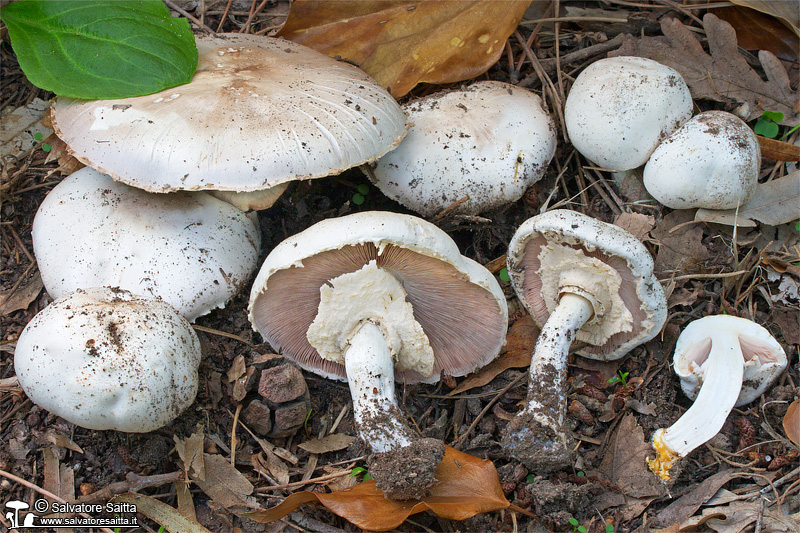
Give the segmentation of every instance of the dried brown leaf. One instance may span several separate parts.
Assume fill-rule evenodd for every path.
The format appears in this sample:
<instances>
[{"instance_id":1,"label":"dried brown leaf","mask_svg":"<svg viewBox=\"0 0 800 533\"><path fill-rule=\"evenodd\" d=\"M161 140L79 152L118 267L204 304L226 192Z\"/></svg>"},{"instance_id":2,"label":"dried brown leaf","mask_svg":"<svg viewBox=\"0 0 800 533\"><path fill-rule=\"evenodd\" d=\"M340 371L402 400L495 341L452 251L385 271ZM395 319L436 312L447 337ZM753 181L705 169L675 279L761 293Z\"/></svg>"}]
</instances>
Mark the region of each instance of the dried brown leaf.
<instances>
[{"instance_id":1,"label":"dried brown leaf","mask_svg":"<svg viewBox=\"0 0 800 533\"><path fill-rule=\"evenodd\" d=\"M125 493L116 496L110 500L114 503L126 503L135 505L137 513L140 513L161 525L168 533L209 533L211 532L199 524L187 518L174 508L154 498L143 494L133 493Z\"/></svg>"},{"instance_id":2,"label":"dried brown leaf","mask_svg":"<svg viewBox=\"0 0 800 533\"><path fill-rule=\"evenodd\" d=\"M64 448L79 453L83 454L84 452L79 445L74 442L67 436L52 430L47 430L44 436L45 440L53 444L58 447Z\"/></svg>"},{"instance_id":3,"label":"dried brown leaf","mask_svg":"<svg viewBox=\"0 0 800 533\"><path fill-rule=\"evenodd\" d=\"M355 437L340 433L335 433L319 439L312 439L299 444L298 447L310 453L320 454L343 449L348 447L355 439Z\"/></svg>"},{"instance_id":4,"label":"dried brown leaf","mask_svg":"<svg viewBox=\"0 0 800 533\"><path fill-rule=\"evenodd\" d=\"M648 468L645 460L647 456L654 454L650 445L645 439L643 431L632 414L624 416L611 439L610 444L604 455L600 470L606 479L620 488L624 495L636 498L645 498L661 496L665 494L665 487Z\"/></svg>"},{"instance_id":5,"label":"dried brown leaf","mask_svg":"<svg viewBox=\"0 0 800 533\"><path fill-rule=\"evenodd\" d=\"M247 478L231 465L229 460L217 454L204 454L205 479L197 479L193 480L200 489L216 503L226 508L248 507L253 508L258 506L255 500L251 495L253 491L253 486Z\"/></svg>"},{"instance_id":6,"label":"dried brown leaf","mask_svg":"<svg viewBox=\"0 0 800 533\"><path fill-rule=\"evenodd\" d=\"M459 386L449 393L450 396L462 393L473 388L487 384L504 371L510 368L524 368L530 365L532 352L539 333L539 329L528 314L514 323L509 330L506 340L505 353L484 367L478 372L467 377Z\"/></svg>"},{"instance_id":7,"label":"dried brown leaf","mask_svg":"<svg viewBox=\"0 0 800 533\"><path fill-rule=\"evenodd\" d=\"M800 37L800 3L789 1L761 0L730 0L736 5L748 7L780 19L785 23Z\"/></svg>"},{"instance_id":8,"label":"dried brown leaf","mask_svg":"<svg viewBox=\"0 0 800 533\"><path fill-rule=\"evenodd\" d=\"M43 283L38 271L35 275L15 289L0 293L0 316L7 315L16 311L26 309L32 302L37 299L43 288Z\"/></svg>"},{"instance_id":9,"label":"dried brown leaf","mask_svg":"<svg viewBox=\"0 0 800 533\"><path fill-rule=\"evenodd\" d=\"M305 503L320 503L336 514L365 530L383 531L395 528L404 522L410 515L425 511L431 511L444 518L462 520L478 514L506 508L510 506L503 493L496 470L492 462L471 456L447 446L444 458L436 470L437 485L433 488L431 496L421 500L410 500L400 501L387 499L371 479L349 489L327 494L304 491L292 494L275 507L244 514L257 522L266 523L277 520L290 513Z\"/></svg>"},{"instance_id":10,"label":"dried brown leaf","mask_svg":"<svg viewBox=\"0 0 800 533\"><path fill-rule=\"evenodd\" d=\"M688 493L684 495L674 502L658 513L657 518L661 524L666 525L680 524L691 517L704 503L713 497L722 486L739 475L734 470L725 470L707 478Z\"/></svg>"},{"instance_id":11,"label":"dried brown leaf","mask_svg":"<svg viewBox=\"0 0 800 533\"><path fill-rule=\"evenodd\" d=\"M196 511L193 498L188 484L182 481L177 481L172 484L175 488L178 510L181 515L194 522L197 521Z\"/></svg>"},{"instance_id":12,"label":"dried brown leaf","mask_svg":"<svg viewBox=\"0 0 800 533\"><path fill-rule=\"evenodd\" d=\"M701 272L704 268L705 261L711 256L703 241L703 230L699 225L689 223L693 218L691 210L676 210L666 215L658 225L651 231L651 235L658 243L658 249L655 259L655 270L659 278L668 277L672 275Z\"/></svg>"},{"instance_id":13,"label":"dried brown leaf","mask_svg":"<svg viewBox=\"0 0 800 533\"><path fill-rule=\"evenodd\" d=\"M204 433L201 428L186 439L181 439L175 435L173 438L176 444L176 450L184 464L184 470L186 474L186 478L194 480L200 479L204 479L205 475L204 460Z\"/></svg>"},{"instance_id":14,"label":"dried brown leaf","mask_svg":"<svg viewBox=\"0 0 800 533\"><path fill-rule=\"evenodd\" d=\"M766 82L749 65L743 55L739 53L735 31L730 24L709 13L704 16L703 23L707 36L710 53L706 53L697 37L676 18L664 18L661 25L664 36L654 37L629 38L618 51L611 52L608 56L635 56L649 58L674 68L682 75L695 99L709 99L722 102L747 102L750 107L750 119L759 116L766 109L783 113L784 117L780 124L793 125L800 121L800 117L793 110L800 95L797 90L792 90L787 72L775 55L763 50L757 54L767 78Z\"/></svg>"},{"instance_id":15,"label":"dried brown leaf","mask_svg":"<svg viewBox=\"0 0 800 533\"><path fill-rule=\"evenodd\" d=\"M651 215L646 215L639 213L635 213L623 212L615 217L614 224L630 233L640 240L644 240L655 226L655 217Z\"/></svg>"},{"instance_id":16,"label":"dried brown leaf","mask_svg":"<svg viewBox=\"0 0 800 533\"><path fill-rule=\"evenodd\" d=\"M786 435L795 445L800 446L800 400L795 400L790 405L783 419L782 424Z\"/></svg>"},{"instance_id":17,"label":"dried brown leaf","mask_svg":"<svg viewBox=\"0 0 800 533\"><path fill-rule=\"evenodd\" d=\"M737 209L719 211L700 209L695 213L695 222L708 222L745 227L755 227L757 222L771 226L779 226L800 219L800 169L780 178L765 183L759 184L753 197L748 202Z\"/></svg>"},{"instance_id":18,"label":"dried brown leaf","mask_svg":"<svg viewBox=\"0 0 800 533\"><path fill-rule=\"evenodd\" d=\"M285 484L289 483L289 474L287 465L280 460L274 453L265 450L263 453L259 453L251 455L251 462L256 470L268 474L276 480L280 484Z\"/></svg>"},{"instance_id":19,"label":"dried brown leaf","mask_svg":"<svg viewBox=\"0 0 800 533\"><path fill-rule=\"evenodd\" d=\"M418 83L449 83L470 79L483 73L500 58L506 40L516 28L531 0L416 0L298 0L292 3L288 19L278 35L315 49L330 56L337 56L355 63L398 98L406 94Z\"/></svg>"},{"instance_id":20,"label":"dried brown leaf","mask_svg":"<svg viewBox=\"0 0 800 533\"><path fill-rule=\"evenodd\" d=\"M795 533L797 529L797 521L791 517L785 516L768 508L762 509L759 502L734 502L729 505L712 507L703 509L702 514L688 519L682 523L676 530L677 532L712 531L719 533L741 533L749 530L748 526L753 525L757 520L761 522L761 531L775 533Z\"/></svg>"},{"instance_id":21,"label":"dried brown leaf","mask_svg":"<svg viewBox=\"0 0 800 533\"><path fill-rule=\"evenodd\" d=\"M745 50L768 50L783 60L796 63L798 55L798 35L787 25L777 18L753 9L743 6L730 6L714 10L714 14L732 25L736 32L738 43Z\"/></svg>"}]
</instances>

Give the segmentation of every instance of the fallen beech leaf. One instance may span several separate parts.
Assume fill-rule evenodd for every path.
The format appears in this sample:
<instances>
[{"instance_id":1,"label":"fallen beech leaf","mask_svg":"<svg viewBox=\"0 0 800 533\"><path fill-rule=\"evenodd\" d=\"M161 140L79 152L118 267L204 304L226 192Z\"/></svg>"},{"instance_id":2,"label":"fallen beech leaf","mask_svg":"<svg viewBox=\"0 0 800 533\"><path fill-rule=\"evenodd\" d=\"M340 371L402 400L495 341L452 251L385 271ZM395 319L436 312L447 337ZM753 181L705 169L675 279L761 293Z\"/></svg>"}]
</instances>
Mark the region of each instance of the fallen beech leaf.
<instances>
[{"instance_id":1,"label":"fallen beech leaf","mask_svg":"<svg viewBox=\"0 0 800 533\"><path fill-rule=\"evenodd\" d=\"M16 311L26 309L39 295L43 288L43 282L38 272L34 276L24 283L14 289L0 293L0 316L4 316Z\"/></svg>"},{"instance_id":2,"label":"fallen beech leaf","mask_svg":"<svg viewBox=\"0 0 800 533\"><path fill-rule=\"evenodd\" d=\"M784 118L780 123L784 125L795 125L800 119L792 108L798 103L799 92L791 89L789 77L785 69L775 55L763 50L757 55L767 77L766 82L750 67L742 54L738 50L735 31L728 23L709 13L704 16L703 21L711 54L706 53L697 37L676 18L664 18L661 25L664 37L653 37L631 38L608 56L635 56L649 58L676 69L683 76L694 99L709 99L722 102L747 102L750 107L750 119L758 117L765 109L783 113Z\"/></svg>"},{"instance_id":3,"label":"fallen beech leaf","mask_svg":"<svg viewBox=\"0 0 800 533\"><path fill-rule=\"evenodd\" d=\"M795 400L790 405L783 419L782 424L786 435L795 445L800 446L800 400Z\"/></svg>"},{"instance_id":4,"label":"fallen beech leaf","mask_svg":"<svg viewBox=\"0 0 800 533\"><path fill-rule=\"evenodd\" d=\"M348 447L356 438L339 432L320 439L312 439L299 444L298 447L310 453L320 454L343 449Z\"/></svg>"},{"instance_id":5,"label":"fallen beech leaf","mask_svg":"<svg viewBox=\"0 0 800 533\"><path fill-rule=\"evenodd\" d=\"M780 178L758 185L755 193L751 200L737 209L719 211L704 209L698 209L695 215L695 222L710 222L743 227L755 227L757 222L773 226L790 223L800 218L800 169Z\"/></svg>"},{"instance_id":6,"label":"fallen beech leaf","mask_svg":"<svg viewBox=\"0 0 800 533\"><path fill-rule=\"evenodd\" d=\"M786 24L777 18L745 6L731 6L713 10L714 14L732 25L736 32L738 43L744 50L768 50L783 60L791 62L797 61L798 53L798 35Z\"/></svg>"},{"instance_id":7,"label":"fallen beech leaf","mask_svg":"<svg viewBox=\"0 0 800 533\"><path fill-rule=\"evenodd\" d=\"M174 508L154 498L143 494L133 493L124 493L114 497L110 501L114 503L129 503L135 505L137 513L140 513L161 525L167 531L171 533L211 533L206 528L182 515Z\"/></svg>"},{"instance_id":8,"label":"fallen beech leaf","mask_svg":"<svg viewBox=\"0 0 800 533\"><path fill-rule=\"evenodd\" d=\"M730 0L736 5L748 7L767 14L781 19L800 37L800 3L787 1L783 2L777 2L773 0Z\"/></svg>"},{"instance_id":9,"label":"fallen beech leaf","mask_svg":"<svg viewBox=\"0 0 800 533\"><path fill-rule=\"evenodd\" d=\"M680 524L691 517L703 504L714 496L722 486L732 479L741 475L741 472L737 472L733 470L724 470L707 478L688 493L682 496L657 514L657 518L660 523L666 525Z\"/></svg>"},{"instance_id":10,"label":"fallen beech leaf","mask_svg":"<svg viewBox=\"0 0 800 533\"><path fill-rule=\"evenodd\" d=\"M795 145L787 142L767 138L759 135L757 137L763 157L774 159L778 161L800 161L800 146Z\"/></svg>"},{"instance_id":11,"label":"fallen beech leaf","mask_svg":"<svg viewBox=\"0 0 800 533\"><path fill-rule=\"evenodd\" d=\"M477 373L469 376L459 386L449 393L450 396L464 392L473 388L482 386L490 382L501 373L510 368L520 368L529 367L534 346L540 330L534 323L530 315L526 315L514 323L509 330L506 340L505 353L484 367Z\"/></svg>"},{"instance_id":12,"label":"fallen beech leaf","mask_svg":"<svg viewBox=\"0 0 800 533\"><path fill-rule=\"evenodd\" d=\"M355 63L398 98L406 94L418 83L449 83L470 79L483 73L497 61L503 50L505 42L517 26L532 0L512 0L501 2L493 0L298 0L292 3L287 21L278 35L331 56L338 56Z\"/></svg>"},{"instance_id":13,"label":"fallen beech leaf","mask_svg":"<svg viewBox=\"0 0 800 533\"><path fill-rule=\"evenodd\" d=\"M289 483L289 474L287 465L282 461L272 452L265 450L251 456L251 463L256 471L262 471L270 475L280 484L285 484Z\"/></svg>"},{"instance_id":14,"label":"fallen beech leaf","mask_svg":"<svg viewBox=\"0 0 800 533\"><path fill-rule=\"evenodd\" d=\"M405 521L410 515L429 510L443 518L461 520L486 512L509 508L510 504L504 496L495 467L492 462L483 460L446 446L445 457L436 469L437 485L433 488L431 496L421 500L401 501L386 499L373 480L366 481L348 489L327 494L304 491L292 494L279 504L268 509L243 514L258 523L267 523L280 519L295 510L304 503L320 503L333 512L363 529L373 531L386 531L397 527Z\"/></svg>"}]
</instances>

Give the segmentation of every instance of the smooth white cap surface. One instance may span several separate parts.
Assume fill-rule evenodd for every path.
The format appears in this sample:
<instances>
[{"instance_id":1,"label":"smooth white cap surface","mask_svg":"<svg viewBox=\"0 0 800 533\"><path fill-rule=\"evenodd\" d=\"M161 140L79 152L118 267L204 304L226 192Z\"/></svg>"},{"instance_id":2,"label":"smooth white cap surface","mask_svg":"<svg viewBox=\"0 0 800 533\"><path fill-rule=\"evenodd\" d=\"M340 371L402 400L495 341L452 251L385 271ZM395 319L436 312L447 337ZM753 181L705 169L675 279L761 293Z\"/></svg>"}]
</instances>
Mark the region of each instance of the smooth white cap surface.
<instances>
[{"instance_id":1,"label":"smooth white cap surface","mask_svg":"<svg viewBox=\"0 0 800 533\"><path fill-rule=\"evenodd\" d=\"M620 227L605 223L578 212L566 210L553 210L531 218L521 225L510 242L508 256L508 272L513 286L520 300L540 327L544 325L555 307L561 286L548 286L559 282L560 276L550 276L542 270L542 252L549 247L557 246L566 248L570 253L571 263L560 266L558 274L589 269L600 272L593 263L602 263L617 273L615 294L605 295L592 294L596 289L588 286L575 293L590 300L619 302L630 319L623 322L625 330L605 331L604 316L595 316L577 333L576 340L590 343L576 352L582 356L596 359L611 360L624 356L632 348L654 337L660 330L666 320L667 308L664 292L653 272L653 260L646 248L632 235ZM592 337L608 337L602 344L592 345ZM607 314L613 316L621 314L617 312Z\"/></svg>"},{"instance_id":2,"label":"smooth white cap surface","mask_svg":"<svg viewBox=\"0 0 800 533\"><path fill-rule=\"evenodd\" d=\"M394 276L401 284L436 357L431 378L410 370L397 372L397 381L411 383L438 381L442 372L455 376L464 375L486 364L496 357L504 343L508 317L505 297L497 281L487 269L461 254L455 243L443 230L415 216L385 212L369 211L322 221L280 243L267 257L253 285L250 298L250 319L254 326L274 348L295 360L304 369L335 379L346 379L345 366L322 358L307 340L307 330L318 313L321 286L343 274L360 270L371 261Z\"/></svg>"},{"instance_id":3,"label":"smooth white cap surface","mask_svg":"<svg viewBox=\"0 0 800 533\"><path fill-rule=\"evenodd\" d=\"M260 234L255 222L240 210L204 192L151 193L119 183L89 167L85 167L66 178L53 189L40 206L33 223L32 234L34 250L45 287L52 298L60 298L78 289L102 286L121 287L138 295L164 299L190 321L222 306L246 284L256 267L260 244Z\"/></svg>"},{"instance_id":4,"label":"smooth white cap surface","mask_svg":"<svg viewBox=\"0 0 800 533\"><path fill-rule=\"evenodd\" d=\"M57 98L51 118L56 132L77 159L127 184L155 192L207 189L250 191L266 189L291 180L327 176L376 159L400 142L406 130L406 116L388 93L361 70L291 41L254 35L222 34L196 37L200 61L192 82L154 94L126 99L86 101Z\"/></svg>"},{"instance_id":5,"label":"smooth white cap surface","mask_svg":"<svg viewBox=\"0 0 800 533\"><path fill-rule=\"evenodd\" d=\"M598 60L585 69L576 79L569 93L564 110L565 123L571 142L580 153L602 167L617 171L632 169L644 164L657 145L691 117L693 105L689 89L680 74L676 70L649 59L623 56Z\"/></svg>"},{"instance_id":6,"label":"smooth white cap surface","mask_svg":"<svg viewBox=\"0 0 800 533\"><path fill-rule=\"evenodd\" d=\"M16 348L14 364L20 384L30 399L39 406L81 427L99 430L112 429L127 432L147 432L169 423L193 402L198 388L198 369L201 357L199 340L188 322L163 301L138 298L127 291L108 288L92 288L57 300L34 317L20 335Z\"/></svg>"},{"instance_id":7,"label":"smooth white cap surface","mask_svg":"<svg viewBox=\"0 0 800 533\"><path fill-rule=\"evenodd\" d=\"M644 168L643 178L645 187L650 194L663 205L675 209L703 208L720 210L736 208L744 204L752 197L756 190L761 159L760 147L755 133L740 119L733 114L722 111L707 111L697 115L684 124L657 147Z\"/></svg>"},{"instance_id":8,"label":"smooth white cap surface","mask_svg":"<svg viewBox=\"0 0 800 533\"><path fill-rule=\"evenodd\" d=\"M470 199L457 207L456 213L475 214L511 203L521 198L526 189L542 177L556 150L556 130L552 119L545 110L541 98L530 91L510 84L492 81L481 81L464 88L415 100L403 106L412 124L406 137L399 146L381 158L374 168L375 183L386 195L424 216L432 216L467 195Z\"/></svg>"}]
</instances>

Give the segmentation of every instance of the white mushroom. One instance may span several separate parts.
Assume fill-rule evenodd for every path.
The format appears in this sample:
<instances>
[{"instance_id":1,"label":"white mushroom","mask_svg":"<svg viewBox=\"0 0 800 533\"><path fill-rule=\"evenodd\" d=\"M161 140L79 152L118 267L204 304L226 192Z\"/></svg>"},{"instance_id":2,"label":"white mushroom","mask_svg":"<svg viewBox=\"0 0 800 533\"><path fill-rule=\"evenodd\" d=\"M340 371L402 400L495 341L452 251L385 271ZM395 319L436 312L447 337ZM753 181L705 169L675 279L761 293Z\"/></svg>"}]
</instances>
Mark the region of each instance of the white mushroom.
<instances>
[{"instance_id":1,"label":"white mushroom","mask_svg":"<svg viewBox=\"0 0 800 533\"><path fill-rule=\"evenodd\" d=\"M14 363L20 385L31 400L41 407L79 426L99 430L112 429L127 432L149 432L170 422L193 402L198 388L198 368L201 356L199 340L188 322L163 301L139 298L124 290L108 288L94 288L79 291L55 301L34 317L24 329L16 345Z\"/></svg>"},{"instance_id":2,"label":"white mushroom","mask_svg":"<svg viewBox=\"0 0 800 533\"><path fill-rule=\"evenodd\" d=\"M666 301L662 288L654 276L652 259L643 245L625 230L573 211L555 210L529 219L517 230L509 246L508 270L514 290L535 321L542 329L535 346L531 364L527 404L508 425L503 434L503 446L511 456L537 472L553 471L568 466L572 447L570 434L565 426L567 393L566 388L567 357L574 339L585 344L576 351L581 356L603 360L622 358L634 347L654 337L666 320Z\"/></svg>"},{"instance_id":3,"label":"white mushroom","mask_svg":"<svg viewBox=\"0 0 800 533\"><path fill-rule=\"evenodd\" d=\"M495 278L482 266L461 255L455 243L439 228L414 216L382 212L366 212L322 221L277 245L266 259L254 284L250 301L250 320L272 346L298 362L305 369L327 377L349 380L358 432L376 455L370 465L370 472L388 497L403 499L422 496L433 483L433 472L445 448L437 440L439 451L419 459L420 447L430 449L430 442L421 447L418 435L407 425L395 399L395 380L406 383L436 382L443 372L461 377L492 360L503 346L507 324L507 310L504 296ZM395 487L382 472L382 459L390 460L406 453L410 461L422 461L418 466L408 465L406 480Z\"/></svg>"},{"instance_id":4,"label":"white mushroom","mask_svg":"<svg viewBox=\"0 0 800 533\"><path fill-rule=\"evenodd\" d=\"M757 186L761 157L759 144L755 133L740 119L733 114L721 111L708 111L697 115L685 123L657 147L644 168L643 178L645 187L650 194L663 205L675 209L703 208L720 210L737 208L747 202L754 194Z\"/></svg>"},{"instance_id":5,"label":"white mushroom","mask_svg":"<svg viewBox=\"0 0 800 533\"><path fill-rule=\"evenodd\" d=\"M52 298L59 298L81 288L108 286L120 287L142 296L164 299L190 321L222 306L246 284L256 267L260 244L259 230L253 219L231 205L202 192L151 193L119 183L86 166L66 178L53 189L40 206L33 223L32 234L34 250L44 285Z\"/></svg>"},{"instance_id":6,"label":"white mushroom","mask_svg":"<svg viewBox=\"0 0 800 533\"><path fill-rule=\"evenodd\" d=\"M679 459L715 436L720 430L733 407L747 404L761 395L787 366L787 358L783 349L765 328L747 319L724 315L704 317L689 324L681 334L677 342L673 359L675 370L681 380L682 390L695 402L670 428L657 430L651 439L657 457L648 460L649 468L665 481L671 478L670 470Z\"/></svg>"},{"instance_id":7,"label":"white mushroom","mask_svg":"<svg viewBox=\"0 0 800 533\"><path fill-rule=\"evenodd\" d=\"M116 100L83 101L59 98L53 108L52 121L55 130L79 160L127 184L154 192L181 190L261 191L297 179L324 177L376 159L399 143L406 131L406 117L392 97L363 71L296 43L280 39L240 34L222 34L213 36L198 36L199 65L191 83L146 96Z\"/></svg>"},{"instance_id":8,"label":"white mushroom","mask_svg":"<svg viewBox=\"0 0 800 533\"><path fill-rule=\"evenodd\" d=\"M592 161L606 168L617 171L628 170L643 165L657 146L691 116L693 103L689 90L680 74L673 69L650 59L624 56L604 59L594 62L577 77L569 93L564 110L565 123L571 142L579 152Z\"/></svg>"},{"instance_id":9,"label":"white mushroom","mask_svg":"<svg viewBox=\"0 0 800 533\"><path fill-rule=\"evenodd\" d=\"M407 136L399 146L381 158L373 169L376 185L389 197L425 216L432 216L466 196L469 200L457 206L456 213L475 214L511 203L521 198L526 189L542 177L555 152L556 133L553 121L544 108L541 98L528 90L501 82L482 81L463 88L413 101L403 106L412 124Z\"/></svg>"}]
</instances>

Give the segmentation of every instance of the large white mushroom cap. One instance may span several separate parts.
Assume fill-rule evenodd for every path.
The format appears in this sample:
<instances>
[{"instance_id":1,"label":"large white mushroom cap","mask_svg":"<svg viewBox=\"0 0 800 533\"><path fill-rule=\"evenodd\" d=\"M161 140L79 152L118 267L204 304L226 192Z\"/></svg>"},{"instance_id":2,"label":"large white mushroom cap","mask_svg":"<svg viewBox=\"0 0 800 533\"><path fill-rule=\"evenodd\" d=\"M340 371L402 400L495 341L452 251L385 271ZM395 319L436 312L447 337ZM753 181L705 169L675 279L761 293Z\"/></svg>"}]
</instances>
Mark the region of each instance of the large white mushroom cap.
<instances>
[{"instance_id":1,"label":"large white mushroom cap","mask_svg":"<svg viewBox=\"0 0 800 533\"><path fill-rule=\"evenodd\" d=\"M528 90L505 83L490 81L484 81L440 95L435 94L409 103L404 106L412 124L406 137L398 147L381 158L374 169L376 185L389 197L425 216L431 216L466 196L470 199L457 207L457 213L475 214L513 202L521 198L526 189L542 177L556 150L556 133L553 120L545 110L541 98Z\"/></svg>"},{"instance_id":2,"label":"large white mushroom cap","mask_svg":"<svg viewBox=\"0 0 800 533\"><path fill-rule=\"evenodd\" d=\"M390 94L358 68L289 41L253 35L225 34L196 37L200 63L191 83L146 96L114 100L86 101L58 98L52 112L53 128L79 160L125 183L154 192L163 192L180 189L211 189L233 191L257 191L296 179L324 177L376 159L399 143L406 131L406 117Z\"/></svg>"},{"instance_id":3,"label":"large white mushroom cap","mask_svg":"<svg viewBox=\"0 0 800 533\"><path fill-rule=\"evenodd\" d=\"M679 73L673 69L650 59L622 56L596 61L584 70L576 79L569 93L564 109L565 123L571 142L579 152L592 161L606 168L619 171L632 169L644 164L657 145L691 117L693 103L688 87Z\"/></svg>"},{"instance_id":4,"label":"large white mushroom cap","mask_svg":"<svg viewBox=\"0 0 800 533\"><path fill-rule=\"evenodd\" d=\"M701 208L722 210L733 209L744 204L752 197L756 190L761 159L760 147L755 133L740 119L733 114L722 111L708 111L699 114L688 121L657 147L644 168L643 178L645 187L652 196L662 204L673 209Z\"/></svg>"},{"instance_id":5,"label":"large white mushroom cap","mask_svg":"<svg viewBox=\"0 0 800 533\"><path fill-rule=\"evenodd\" d=\"M199 340L188 322L165 302L136 297L127 291L108 288L92 288L57 300L34 317L22 332L15 350L15 368L21 386L32 401L41 407L79 426L99 430L111 429L127 432L148 432L163 426L175 418L193 402L198 388L198 368L201 356Z\"/></svg>"},{"instance_id":6,"label":"large white mushroom cap","mask_svg":"<svg viewBox=\"0 0 800 533\"><path fill-rule=\"evenodd\" d=\"M260 234L255 221L238 209L203 192L151 193L119 183L87 166L71 175L54 188L41 205L34 220L32 231L33 246L44 285L52 298L60 298L78 289L102 286L120 287L142 296L160 298L169 303L190 321L216 308L221 307L247 283L256 267L260 244Z\"/></svg>"},{"instance_id":7,"label":"large white mushroom cap","mask_svg":"<svg viewBox=\"0 0 800 533\"><path fill-rule=\"evenodd\" d=\"M412 370L397 371L397 381L409 383L438 381L442 372L455 376L465 375L495 358L504 343L507 326L507 311L505 298L497 281L487 269L461 254L457 246L447 234L432 224L414 216L385 212L364 212L333 219L326 219L280 243L267 257L253 285L250 300L250 321L272 346L295 360L305 369L333 379L347 379L344 365L321 357L307 339L307 332L318 313L321 298L320 288L334 278L362 269L372 261L399 281L413 310L413 316L422 327L435 355L432 373L429 377Z\"/></svg>"}]
</instances>

